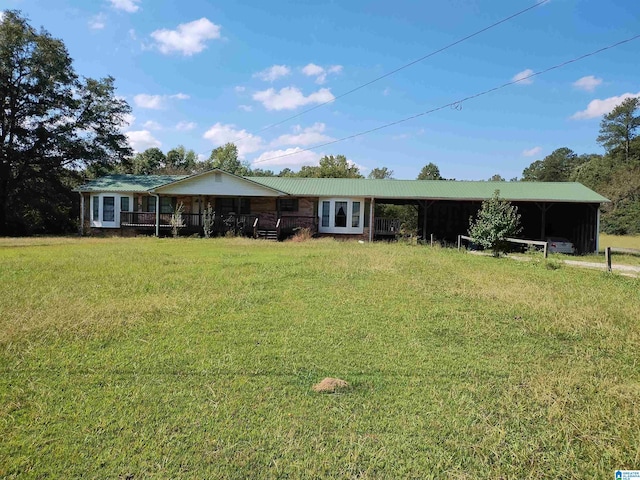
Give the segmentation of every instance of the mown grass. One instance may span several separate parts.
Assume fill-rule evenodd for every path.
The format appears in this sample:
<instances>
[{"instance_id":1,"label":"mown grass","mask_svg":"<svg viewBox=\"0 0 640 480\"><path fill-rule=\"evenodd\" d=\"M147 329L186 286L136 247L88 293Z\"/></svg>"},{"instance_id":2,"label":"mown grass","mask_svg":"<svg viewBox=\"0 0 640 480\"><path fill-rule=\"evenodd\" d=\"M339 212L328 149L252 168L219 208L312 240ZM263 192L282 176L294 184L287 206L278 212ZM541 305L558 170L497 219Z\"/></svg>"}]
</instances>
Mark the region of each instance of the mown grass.
<instances>
[{"instance_id":1,"label":"mown grass","mask_svg":"<svg viewBox=\"0 0 640 480\"><path fill-rule=\"evenodd\" d=\"M615 470L640 466L640 353L640 292L638 280L586 270L545 267L545 262L517 262L418 246L323 241L270 243L240 239L69 239L5 240L0 251L0 477L185 478L610 478ZM326 376L341 377L352 385L344 394L314 394L309 387Z\"/></svg>"}]
</instances>

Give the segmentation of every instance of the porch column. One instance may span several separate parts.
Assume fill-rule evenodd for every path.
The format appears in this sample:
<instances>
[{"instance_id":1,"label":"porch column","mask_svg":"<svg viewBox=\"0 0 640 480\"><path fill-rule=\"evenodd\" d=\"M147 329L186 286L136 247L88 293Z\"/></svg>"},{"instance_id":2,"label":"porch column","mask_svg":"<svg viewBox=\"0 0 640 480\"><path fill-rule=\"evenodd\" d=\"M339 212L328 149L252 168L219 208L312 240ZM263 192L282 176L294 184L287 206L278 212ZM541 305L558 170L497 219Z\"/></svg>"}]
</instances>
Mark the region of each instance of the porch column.
<instances>
[{"instance_id":1,"label":"porch column","mask_svg":"<svg viewBox=\"0 0 640 480\"><path fill-rule=\"evenodd\" d=\"M80 205L80 217L79 215L80 220L80 224L79 228L80 236L84 236L84 210L85 206L84 201L84 196L82 192L80 192L80 198L81 196Z\"/></svg>"},{"instance_id":2,"label":"porch column","mask_svg":"<svg viewBox=\"0 0 640 480\"><path fill-rule=\"evenodd\" d=\"M369 224L369 242L372 242L373 240L374 231L375 227L374 222L374 204L375 200L373 196L370 201Z\"/></svg>"},{"instance_id":3,"label":"porch column","mask_svg":"<svg viewBox=\"0 0 640 480\"><path fill-rule=\"evenodd\" d=\"M160 206L159 195L155 194L150 194L155 197L156 201L155 210L156 208L155 231L155 236L159 238L159 233L160 213Z\"/></svg>"}]
</instances>

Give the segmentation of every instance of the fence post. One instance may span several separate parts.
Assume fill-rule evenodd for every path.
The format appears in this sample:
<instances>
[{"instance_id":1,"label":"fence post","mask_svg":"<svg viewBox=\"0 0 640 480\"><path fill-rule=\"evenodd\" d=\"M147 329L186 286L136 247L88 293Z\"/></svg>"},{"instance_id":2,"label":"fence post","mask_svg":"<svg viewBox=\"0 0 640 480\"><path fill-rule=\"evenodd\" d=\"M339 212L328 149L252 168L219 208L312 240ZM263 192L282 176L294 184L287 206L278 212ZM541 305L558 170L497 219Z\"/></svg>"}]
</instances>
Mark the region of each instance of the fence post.
<instances>
[{"instance_id":1,"label":"fence post","mask_svg":"<svg viewBox=\"0 0 640 480\"><path fill-rule=\"evenodd\" d=\"M612 266L611 251L611 247L606 247L605 251L605 255L607 272L612 272Z\"/></svg>"},{"instance_id":2,"label":"fence post","mask_svg":"<svg viewBox=\"0 0 640 480\"><path fill-rule=\"evenodd\" d=\"M544 258L547 259L548 257L548 249L549 243L547 242L545 242L544 247Z\"/></svg>"},{"instance_id":3,"label":"fence post","mask_svg":"<svg viewBox=\"0 0 640 480\"><path fill-rule=\"evenodd\" d=\"M432 232L430 235L430 246L433 247L434 243L434 235Z\"/></svg>"},{"instance_id":4,"label":"fence post","mask_svg":"<svg viewBox=\"0 0 640 480\"><path fill-rule=\"evenodd\" d=\"M459 252L461 248L461 235L458 235L458 244L457 246Z\"/></svg>"}]
</instances>

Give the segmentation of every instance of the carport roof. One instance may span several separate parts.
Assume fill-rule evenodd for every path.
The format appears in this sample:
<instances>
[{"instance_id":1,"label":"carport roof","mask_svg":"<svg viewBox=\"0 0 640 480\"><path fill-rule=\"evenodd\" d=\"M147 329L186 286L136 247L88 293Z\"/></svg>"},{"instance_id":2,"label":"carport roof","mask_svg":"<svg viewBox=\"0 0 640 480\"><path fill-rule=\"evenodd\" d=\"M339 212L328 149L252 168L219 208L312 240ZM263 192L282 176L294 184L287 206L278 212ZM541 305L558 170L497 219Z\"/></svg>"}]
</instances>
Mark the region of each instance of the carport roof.
<instances>
[{"instance_id":1,"label":"carport roof","mask_svg":"<svg viewBox=\"0 0 640 480\"><path fill-rule=\"evenodd\" d=\"M287 193L293 196L337 197L341 196L358 197L373 197L377 199L463 200L484 200L490 198L496 190L500 190L500 197L512 201L545 201L588 203L601 203L609 200L579 183L571 182L509 182L463 181L394 180L314 178L276 177L247 177L256 182Z\"/></svg>"}]
</instances>

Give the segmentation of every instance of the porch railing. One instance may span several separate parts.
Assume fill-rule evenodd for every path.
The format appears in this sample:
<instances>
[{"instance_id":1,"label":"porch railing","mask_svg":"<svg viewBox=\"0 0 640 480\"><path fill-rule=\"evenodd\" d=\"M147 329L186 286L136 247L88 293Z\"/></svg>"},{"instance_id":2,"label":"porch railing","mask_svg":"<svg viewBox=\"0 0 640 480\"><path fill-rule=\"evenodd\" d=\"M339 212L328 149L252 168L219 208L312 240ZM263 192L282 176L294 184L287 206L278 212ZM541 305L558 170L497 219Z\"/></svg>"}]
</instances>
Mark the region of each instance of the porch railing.
<instances>
[{"instance_id":1,"label":"porch railing","mask_svg":"<svg viewBox=\"0 0 640 480\"><path fill-rule=\"evenodd\" d=\"M285 237L294 234L297 229L302 228L309 228L313 234L317 233L318 218L314 216L282 216L278 219L277 228L279 238Z\"/></svg>"},{"instance_id":2,"label":"porch railing","mask_svg":"<svg viewBox=\"0 0 640 480\"><path fill-rule=\"evenodd\" d=\"M213 224L213 233L219 235L232 231L236 234L241 235L253 235L254 229L254 224L257 219L257 215L216 215ZM131 227L136 228L151 228L155 227L156 221L156 212L120 212L120 221L121 227L127 228ZM203 215L198 213L182 213L183 226L181 230L196 232L203 228ZM171 213L160 213L159 218L159 228L164 229L171 228Z\"/></svg>"},{"instance_id":3,"label":"porch railing","mask_svg":"<svg viewBox=\"0 0 640 480\"><path fill-rule=\"evenodd\" d=\"M385 218L379 217L375 217L375 228L374 232L378 235L396 235L400 233L401 220L397 219Z\"/></svg>"}]
</instances>

